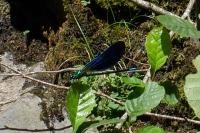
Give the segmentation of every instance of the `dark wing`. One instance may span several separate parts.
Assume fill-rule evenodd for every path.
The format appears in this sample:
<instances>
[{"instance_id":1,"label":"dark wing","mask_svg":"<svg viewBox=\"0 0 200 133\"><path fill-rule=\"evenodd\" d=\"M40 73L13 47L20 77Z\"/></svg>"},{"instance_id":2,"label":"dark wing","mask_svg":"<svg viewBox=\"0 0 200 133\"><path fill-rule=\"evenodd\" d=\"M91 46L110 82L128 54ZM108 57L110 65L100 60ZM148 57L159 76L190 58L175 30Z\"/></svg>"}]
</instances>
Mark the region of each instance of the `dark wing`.
<instances>
[{"instance_id":1,"label":"dark wing","mask_svg":"<svg viewBox=\"0 0 200 133\"><path fill-rule=\"evenodd\" d=\"M121 41L119 41L115 43L108 48L101 54L91 61L92 62L87 63L83 69L83 71L99 71L107 69L113 66L120 60L123 55L125 51L125 43Z\"/></svg>"}]
</instances>

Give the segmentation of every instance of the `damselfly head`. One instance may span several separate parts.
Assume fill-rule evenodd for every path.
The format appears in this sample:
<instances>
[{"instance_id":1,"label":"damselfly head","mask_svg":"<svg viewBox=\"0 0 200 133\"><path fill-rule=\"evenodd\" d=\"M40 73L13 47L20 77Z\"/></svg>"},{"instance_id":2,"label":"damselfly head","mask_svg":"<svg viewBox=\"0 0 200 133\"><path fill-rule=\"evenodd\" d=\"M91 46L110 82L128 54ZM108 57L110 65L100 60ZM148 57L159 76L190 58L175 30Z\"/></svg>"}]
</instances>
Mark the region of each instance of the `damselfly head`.
<instances>
[{"instance_id":1,"label":"damselfly head","mask_svg":"<svg viewBox=\"0 0 200 133\"><path fill-rule=\"evenodd\" d=\"M75 71L70 77L70 80L74 79L78 79L82 77L83 76L83 72L80 70Z\"/></svg>"}]
</instances>

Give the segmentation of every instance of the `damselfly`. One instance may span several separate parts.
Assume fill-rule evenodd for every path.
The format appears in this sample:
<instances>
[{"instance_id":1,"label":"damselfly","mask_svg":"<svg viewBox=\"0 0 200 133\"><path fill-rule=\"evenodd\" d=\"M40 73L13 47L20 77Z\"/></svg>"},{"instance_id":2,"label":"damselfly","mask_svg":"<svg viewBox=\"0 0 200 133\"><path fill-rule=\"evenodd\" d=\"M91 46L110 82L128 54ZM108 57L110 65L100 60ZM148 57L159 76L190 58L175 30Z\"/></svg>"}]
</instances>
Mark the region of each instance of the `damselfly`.
<instances>
[{"instance_id":1,"label":"damselfly","mask_svg":"<svg viewBox=\"0 0 200 133\"><path fill-rule=\"evenodd\" d=\"M121 72L128 71L133 71L137 69L133 68L127 69L115 71L111 70L111 71L98 72L94 73L91 72L98 71L102 71L111 67L115 65L121 58L125 52L125 43L121 41L119 41L113 44L108 48L101 54L88 63L80 70L75 71L75 72L76 73L72 74L71 79L78 79L84 76L88 76L95 75L105 74Z\"/></svg>"}]
</instances>

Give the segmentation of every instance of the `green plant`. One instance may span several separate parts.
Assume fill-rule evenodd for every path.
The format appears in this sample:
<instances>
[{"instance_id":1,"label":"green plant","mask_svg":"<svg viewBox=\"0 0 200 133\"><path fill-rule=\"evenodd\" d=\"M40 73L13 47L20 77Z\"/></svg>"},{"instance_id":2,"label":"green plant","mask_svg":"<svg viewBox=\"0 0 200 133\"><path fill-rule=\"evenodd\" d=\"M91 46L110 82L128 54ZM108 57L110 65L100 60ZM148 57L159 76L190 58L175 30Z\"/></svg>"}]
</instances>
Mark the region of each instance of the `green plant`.
<instances>
[{"instance_id":1,"label":"green plant","mask_svg":"<svg viewBox=\"0 0 200 133\"><path fill-rule=\"evenodd\" d=\"M135 117L139 116L148 111L149 111L158 105L164 96L164 88L155 82L144 83L139 79L135 77L130 78L126 77L117 76L114 74L105 78L104 76L97 76L93 78L93 82L91 85L91 79L85 77L78 81L72 83L70 90L67 95L66 100L66 108L73 127L74 132L77 132L79 125L83 132L84 131L89 128L94 128L95 126L99 126L103 124L109 124L122 122L116 117L120 114L118 113L122 114L126 110L131 117ZM111 96L116 99L120 99L127 102L124 102L125 108L122 106L115 103L111 100L106 98L101 98L95 95L94 89L97 93L99 91L95 89L101 89L101 91L104 91L104 87L106 87L108 93L112 93ZM95 119L99 117L94 118L94 121L86 121L88 116L94 108L96 111L93 112L94 115L99 115L101 120ZM103 114L96 113L101 111L104 110ZM97 103L98 107L95 107L95 103ZM96 97L96 102L94 101L94 97ZM101 85L98 83L101 82ZM99 82L95 82L95 80Z\"/></svg>"},{"instance_id":2,"label":"green plant","mask_svg":"<svg viewBox=\"0 0 200 133\"><path fill-rule=\"evenodd\" d=\"M140 79L136 77L130 77L122 75L111 74L107 76L99 75L101 76L87 77L82 77L78 82L73 82L66 98L66 108L70 118L73 128L74 132L83 132L90 128L96 128L96 127L108 124L120 123L121 122L117 116L121 115L126 112L130 118L134 118L135 121L138 116L150 111L159 105L162 100L168 103L176 104L179 101L175 98L178 92L169 90L170 89L175 89L167 83L160 84L154 81L155 82L150 81L145 83ZM175 32L183 37L190 37L199 38L200 33L196 29L192 24L187 21L172 16L164 15L156 17L163 27L157 27L151 30L148 34L146 38L145 49L146 47L147 55L148 59L151 66L151 70L152 78L153 80L156 73L166 62L171 52L172 46L168 29ZM200 112L199 106L200 84L199 72L200 66L200 58L199 56L194 60L194 64L197 69L197 74L191 74L186 77L185 88L185 94L189 103L191 107L194 111L196 116L200 118L199 112ZM165 131L160 128L152 126L138 129L138 133L153 132L157 132L164 133ZM108 95L106 96L101 93L97 93L99 92L104 92Z\"/></svg>"},{"instance_id":3,"label":"green plant","mask_svg":"<svg viewBox=\"0 0 200 133\"><path fill-rule=\"evenodd\" d=\"M147 55L150 63L153 76L154 77L156 71L160 69L165 63L171 51L171 47L172 47L169 34L167 30L165 28L161 27L157 27L150 31L146 38L146 41L145 46L147 51Z\"/></svg>"}]
</instances>

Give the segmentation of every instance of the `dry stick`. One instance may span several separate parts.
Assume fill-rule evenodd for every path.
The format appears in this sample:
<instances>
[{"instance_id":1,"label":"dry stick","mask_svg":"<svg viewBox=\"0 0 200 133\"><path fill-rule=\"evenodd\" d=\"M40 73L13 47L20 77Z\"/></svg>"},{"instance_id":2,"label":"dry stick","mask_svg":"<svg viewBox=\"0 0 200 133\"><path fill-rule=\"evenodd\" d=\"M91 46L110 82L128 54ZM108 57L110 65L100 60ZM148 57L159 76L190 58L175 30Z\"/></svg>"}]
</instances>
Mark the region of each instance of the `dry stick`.
<instances>
[{"instance_id":1,"label":"dry stick","mask_svg":"<svg viewBox=\"0 0 200 133\"><path fill-rule=\"evenodd\" d=\"M0 74L0 76L22 76L22 74L25 75L42 74L40 73L58 73L67 72L71 71L80 70L80 68L65 68L67 69L63 69L56 71L40 71L34 72L15 74L17 73L8 73ZM98 72L90 74L87 74L87 76L98 75L107 74L120 72L131 71L130 72L132 71L130 67L130 70L129 69L119 70L118 71L112 70L107 70L102 72ZM144 72L149 70L147 69L142 69L138 70L133 70L133 72ZM4 65L6 66L5 63Z\"/></svg>"},{"instance_id":2,"label":"dry stick","mask_svg":"<svg viewBox=\"0 0 200 133\"><path fill-rule=\"evenodd\" d=\"M67 69L63 69L56 71L40 71L34 72L24 73L24 75L31 75L36 74L49 73L59 73L72 71L79 70L81 69L75 68L65 68ZM21 74L11 73L5 73L7 74L3 73L5 74L0 74L0 76L21 76ZM2 65L1 62L0 64Z\"/></svg>"},{"instance_id":3,"label":"dry stick","mask_svg":"<svg viewBox=\"0 0 200 133\"><path fill-rule=\"evenodd\" d=\"M1 65L15 72L16 73L21 75L22 77L36 82L41 83L45 85L46 85L57 88L62 89L69 89L69 87L61 86L53 84L39 80L26 75L8 66L4 64L0 63L0 65Z\"/></svg>"},{"instance_id":4,"label":"dry stick","mask_svg":"<svg viewBox=\"0 0 200 133\"><path fill-rule=\"evenodd\" d=\"M165 9L159 7L152 3L142 0L129 0L131 1L138 5L139 6L143 7L144 8L149 9L159 14L170 15L174 15L172 16L180 17L178 16L177 15L170 12L166 10L163 10ZM190 0L185 11L181 17L182 19L186 19L184 18L189 17L189 15L193 7L196 0Z\"/></svg>"},{"instance_id":5,"label":"dry stick","mask_svg":"<svg viewBox=\"0 0 200 133\"><path fill-rule=\"evenodd\" d=\"M75 57L71 57L66 60L60 64L57 70L61 70L65 64L69 62L71 60L79 57L81 56L73 56ZM59 77L60 73L56 73L53 80L53 84L58 84ZM62 73L62 72L61 71L61 73Z\"/></svg>"},{"instance_id":6,"label":"dry stick","mask_svg":"<svg viewBox=\"0 0 200 133\"><path fill-rule=\"evenodd\" d=\"M170 12L166 10L164 10L164 9L159 7L152 3L142 0L128 0L132 2L133 2L139 6L144 8L149 9L159 14L171 15L179 17L177 15Z\"/></svg>"},{"instance_id":7,"label":"dry stick","mask_svg":"<svg viewBox=\"0 0 200 133\"><path fill-rule=\"evenodd\" d=\"M5 105L11 103L15 102L17 99L17 98L13 100L9 100L8 102L4 102L2 103L1 101L0 106L0 107Z\"/></svg>"},{"instance_id":8,"label":"dry stick","mask_svg":"<svg viewBox=\"0 0 200 133\"><path fill-rule=\"evenodd\" d=\"M17 128L10 127L5 125L4 128L0 128L0 132L2 130L9 130L20 131L33 132L40 132L53 131L59 131L72 127L71 125L59 128L53 129L55 128L51 129L31 129Z\"/></svg>"},{"instance_id":9,"label":"dry stick","mask_svg":"<svg viewBox=\"0 0 200 133\"><path fill-rule=\"evenodd\" d=\"M62 70L61 69L65 64L71 60L76 58L80 58L82 56L73 56L75 57L71 57L66 60L59 65L58 70Z\"/></svg>"},{"instance_id":10,"label":"dry stick","mask_svg":"<svg viewBox=\"0 0 200 133\"><path fill-rule=\"evenodd\" d=\"M181 17L183 19L184 19L190 16L190 13L193 7L196 0L190 0L187 7L185 11Z\"/></svg>"},{"instance_id":11,"label":"dry stick","mask_svg":"<svg viewBox=\"0 0 200 133\"><path fill-rule=\"evenodd\" d=\"M147 113L144 114L144 115L157 117L160 118L168 119L173 120L185 122L195 123L194 124L200 125L200 121L190 119L186 118L184 118L173 116L164 115L152 113L147 112Z\"/></svg>"},{"instance_id":12,"label":"dry stick","mask_svg":"<svg viewBox=\"0 0 200 133\"><path fill-rule=\"evenodd\" d=\"M95 94L109 99L118 104L123 106L124 104L124 103L109 96L100 91L96 92L95 93Z\"/></svg>"},{"instance_id":13,"label":"dry stick","mask_svg":"<svg viewBox=\"0 0 200 133\"><path fill-rule=\"evenodd\" d=\"M122 56L125 58L134 62L142 65L149 66L149 64L143 63L130 58L125 56Z\"/></svg>"}]
</instances>

